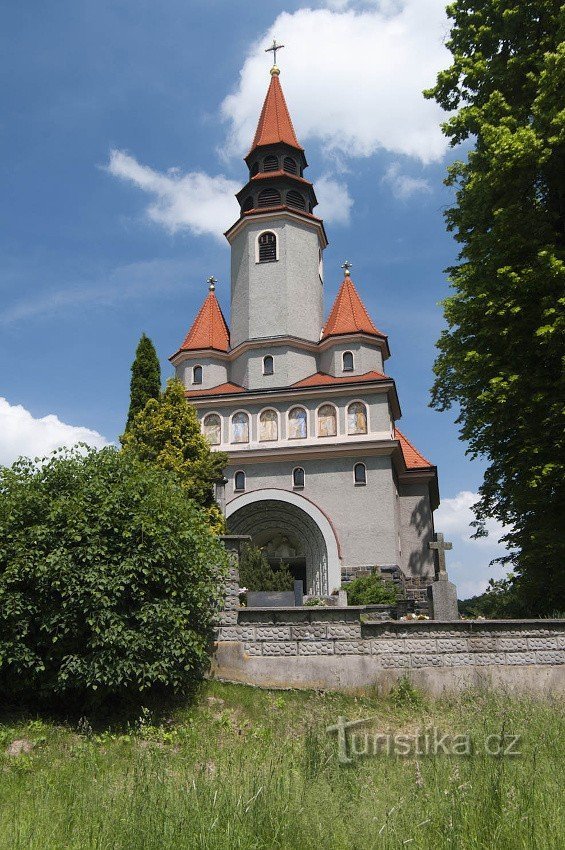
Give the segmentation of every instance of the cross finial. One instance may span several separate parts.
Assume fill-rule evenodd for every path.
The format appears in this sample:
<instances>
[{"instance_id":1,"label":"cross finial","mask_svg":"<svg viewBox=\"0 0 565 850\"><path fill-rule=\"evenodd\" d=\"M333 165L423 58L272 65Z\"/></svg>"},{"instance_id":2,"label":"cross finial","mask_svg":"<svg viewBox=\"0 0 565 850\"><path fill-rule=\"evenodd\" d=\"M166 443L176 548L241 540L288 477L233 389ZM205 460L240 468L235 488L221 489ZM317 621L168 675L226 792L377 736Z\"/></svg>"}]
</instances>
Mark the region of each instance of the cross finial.
<instances>
[{"instance_id":1,"label":"cross finial","mask_svg":"<svg viewBox=\"0 0 565 850\"><path fill-rule=\"evenodd\" d=\"M217 280L212 274L207 280L207 282L209 286L209 291L214 293Z\"/></svg>"},{"instance_id":2,"label":"cross finial","mask_svg":"<svg viewBox=\"0 0 565 850\"><path fill-rule=\"evenodd\" d=\"M429 543L429 549L437 551L437 555L438 577L447 578L446 564L445 551L452 549L452 543L450 542L444 541L444 535L438 532L435 536L436 540Z\"/></svg>"},{"instance_id":3,"label":"cross finial","mask_svg":"<svg viewBox=\"0 0 565 850\"><path fill-rule=\"evenodd\" d=\"M274 37L272 46L266 49L265 52L273 52L273 65L271 71L271 73L276 70L278 73L278 69L276 63L276 56L277 50L284 48L285 45L277 43L276 39Z\"/></svg>"},{"instance_id":4,"label":"cross finial","mask_svg":"<svg viewBox=\"0 0 565 850\"><path fill-rule=\"evenodd\" d=\"M350 270L352 266L352 263L347 260L345 260L341 267L344 271L345 276L348 277L350 276Z\"/></svg>"}]
</instances>

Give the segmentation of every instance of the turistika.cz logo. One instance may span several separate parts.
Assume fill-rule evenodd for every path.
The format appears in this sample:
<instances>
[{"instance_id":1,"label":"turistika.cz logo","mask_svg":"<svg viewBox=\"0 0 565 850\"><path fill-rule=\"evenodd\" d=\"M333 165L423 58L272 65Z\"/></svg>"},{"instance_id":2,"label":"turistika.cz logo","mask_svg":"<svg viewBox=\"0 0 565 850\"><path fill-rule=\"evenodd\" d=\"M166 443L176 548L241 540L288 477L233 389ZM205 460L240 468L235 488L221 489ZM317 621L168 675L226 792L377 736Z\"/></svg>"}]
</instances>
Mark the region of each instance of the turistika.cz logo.
<instances>
[{"instance_id":1,"label":"turistika.cz logo","mask_svg":"<svg viewBox=\"0 0 565 850\"><path fill-rule=\"evenodd\" d=\"M520 745L521 736L504 732L486 735L480 741L469 732L457 734L446 733L436 727L431 727L408 734L396 732L392 733L373 730L369 728L378 718L369 718L349 721L345 717L339 716L336 723L326 728L327 733L337 733L337 757L340 764L349 764L360 758L381 756L404 757L422 757L443 755L461 757L479 754L496 757L513 757L521 755Z\"/></svg>"}]
</instances>

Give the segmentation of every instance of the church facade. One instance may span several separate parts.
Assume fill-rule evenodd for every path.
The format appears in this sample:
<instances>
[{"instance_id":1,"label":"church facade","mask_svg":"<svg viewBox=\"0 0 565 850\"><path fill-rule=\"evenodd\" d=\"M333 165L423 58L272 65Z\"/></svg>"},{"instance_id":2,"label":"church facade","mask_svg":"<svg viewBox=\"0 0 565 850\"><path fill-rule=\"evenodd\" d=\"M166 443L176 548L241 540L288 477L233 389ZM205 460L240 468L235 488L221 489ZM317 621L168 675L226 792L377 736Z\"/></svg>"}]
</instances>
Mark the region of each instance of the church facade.
<instances>
[{"instance_id":1,"label":"church facade","mask_svg":"<svg viewBox=\"0 0 565 850\"><path fill-rule=\"evenodd\" d=\"M396 426L401 413L394 380L387 375L385 364L390 355L388 339L373 323L351 278L349 262L344 263L344 278L328 318L324 321L323 291L324 287L323 254L327 240L323 222L314 212L317 202L314 187L304 176L307 160L294 130L280 83L278 67L274 66L252 146L245 159L249 178L237 196L241 216L226 233L231 250L231 308L229 328L216 297L214 278L210 279L210 291L180 348L170 359L200 417L202 428L212 446L229 454L226 491L226 514L231 534L250 534L274 564L284 559L309 594L329 594L356 575L377 566L400 576L407 589L423 590L434 578L434 559L428 545L433 536L433 512L439 503L436 467L424 458Z\"/></svg>"}]
</instances>

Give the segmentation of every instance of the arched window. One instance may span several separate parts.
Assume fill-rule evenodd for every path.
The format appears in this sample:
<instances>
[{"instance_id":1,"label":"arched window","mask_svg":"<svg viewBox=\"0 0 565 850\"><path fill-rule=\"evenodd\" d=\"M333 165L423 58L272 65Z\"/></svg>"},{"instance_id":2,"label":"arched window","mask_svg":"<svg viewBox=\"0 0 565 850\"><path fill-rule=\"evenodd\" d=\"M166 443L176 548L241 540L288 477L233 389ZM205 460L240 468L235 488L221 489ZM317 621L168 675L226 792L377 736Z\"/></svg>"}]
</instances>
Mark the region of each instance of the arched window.
<instances>
[{"instance_id":1,"label":"arched window","mask_svg":"<svg viewBox=\"0 0 565 850\"><path fill-rule=\"evenodd\" d=\"M242 205L242 212L245 212L250 210L253 209L253 204L254 204L252 196L248 196L245 200Z\"/></svg>"},{"instance_id":2,"label":"arched window","mask_svg":"<svg viewBox=\"0 0 565 850\"><path fill-rule=\"evenodd\" d=\"M367 480L366 475L366 468L364 463L357 463L354 467L354 483L357 485L365 485Z\"/></svg>"},{"instance_id":3,"label":"arched window","mask_svg":"<svg viewBox=\"0 0 565 850\"><path fill-rule=\"evenodd\" d=\"M352 352L347 351L343 353L342 360L343 371L354 371L354 361Z\"/></svg>"},{"instance_id":4,"label":"arched window","mask_svg":"<svg viewBox=\"0 0 565 850\"><path fill-rule=\"evenodd\" d=\"M203 370L201 365L197 365L193 367L192 382L194 384L202 384L203 380Z\"/></svg>"},{"instance_id":5,"label":"arched window","mask_svg":"<svg viewBox=\"0 0 565 850\"><path fill-rule=\"evenodd\" d=\"M259 162L257 161L255 162L254 162L250 170L250 176L252 177L259 173Z\"/></svg>"},{"instance_id":6,"label":"arched window","mask_svg":"<svg viewBox=\"0 0 565 850\"><path fill-rule=\"evenodd\" d=\"M353 402L348 407L347 412L348 434L352 435L359 434L367 434L367 410L365 405L361 402Z\"/></svg>"},{"instance_id":7,"label":"arched window","mask_svg":"<svg viewBox=\"0 0 565 850\"><path fill-rule=\"evenodd\" d=\"M327 404L321 406L318 410L317 418L318 420L318 436L325 437L336 436L337 432L337 422L336 409L332 404Z\"/></svg>"},{"instance_id":8,"label":"arched window","mask_svg":"<svg viewBox=\"0 0 565 850\"><path fill-rule=\"evenodd\" d=\"M307 411L301 407L295 407L290 410L288 418L288 439L303 439L307 437Z\"/></svg>"},{"instance_id":9,"label":"arched window","mask_svg":"<svg viewBox=\"0 0 565 850\"><path fill-rule=\"evenodd\" d=\"M217 445L221 443L221 420L219 415L215 414L209 414L204 417L203 424L203 432L211 445Z\"/></svg>"},{"instance_id":10,"label":"arched window","mask_svg":"<svg viewBox=\"0 0 565 850\"><path fill-rule=\"evenodd\" d=\"M264 232L258 238L258 256L259 262L272 262L277 260L277 248L276 235L272 232Z\"/></svg>"},{"instance_id":11,"label":"arched window","mask_svg":"<svg viewBox=\"0 0 565 850\"><path fill-rule=\"evenodd\" d=\"M290 206L301 209L305 209L306 205L304 197L298 192L294 190L292 190L286 193L286 202L288 206Z\"/></svg>"},{"instance_id":12,"label":"arched window","mask_svg":"<svg viewBox=\"0 0 565 850\"><path fill-rule=\"evenodd\" d=\"M268 355L263 358L263 375L274 375L274 361L272 355Z\"/></svg>"},{"instance_id":13,"label":"arched window","mask_svg":"<svg viewBox=\"0 0 565 850\"><path fill-rule=\"evenodd\" d=\"M278 416L276 411L272 409L261 411L259 419L259 441L274 441L278 440Z\"/></svg>"},{"instance_id":14,"label":"arched window","mask_svg":"<svg viewBox=\"0 0 565 850\"><path fill-rule=\"evenodd\" d=\"M293 488L297 489L299 488L303 488L305 483L305 477L304 468L298 467L293 470Z\"/></svg>"},{"instance_id":15,"label":"arched window","mask_svg":"<svg viewBox=\"0 0 565 850\"><path fill-rule=\"evenodd\" d=\"M259 193L258 200L258 207L266 207L281 205L281 195L276 189L270 188L266 188Z\"/></svg>"},{"instance_id":16,"label":"arched window","mask_svg":"<svg viewBox=\"0 0 565 850\"><path fill-rule=\"evenodd\" d=\"M297 174L297 165L295 160L291 157L286 156L283 160L283 170L288 173Z\"/></svg>"},{"instance_id":17,"label":"arched window","mask_svg":"<svg viewBox=\"0 0 565 850\"><path fill-rule=\"evenodd\" d=\"M234 491L244 491L246 483L246 477L244 471L236 471L234 478Z\"/></svg>"},{"instance_id":18,"label":"arched window","mask_svg":"<svg viewBox=\"0 0 565 850\"><path fill-rule=\"evenodd\" d=\"M269 155L264 158L263 165L263 171L268 172L277 171L279 168L279 163L278 158L274 155Z\"/></svg>"},{"instance_id":19,"label":"arched window","mask_svg":"<svg viewBox=\"0 0 565 850\"><path fill-rule=\"evenodd\" d=\"M247 413L243 412L238 412L233 415L232 420L232 437L231 441L234 443L249 443L249 417Z\"/></svg>"}]
</instances>

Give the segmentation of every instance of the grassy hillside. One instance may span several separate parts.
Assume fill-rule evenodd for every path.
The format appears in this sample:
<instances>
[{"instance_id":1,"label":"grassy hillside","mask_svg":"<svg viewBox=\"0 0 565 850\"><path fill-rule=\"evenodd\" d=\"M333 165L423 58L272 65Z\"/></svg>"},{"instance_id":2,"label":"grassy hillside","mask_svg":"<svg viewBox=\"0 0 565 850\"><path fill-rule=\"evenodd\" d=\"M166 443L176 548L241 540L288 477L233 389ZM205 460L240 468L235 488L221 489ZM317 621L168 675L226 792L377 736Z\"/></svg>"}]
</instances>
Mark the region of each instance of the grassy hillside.
<instances>
[{"instance_id":1,"label":"grassy hillside","mask_svg":"<svg viewBox=\"0 0 565 850\"><path fill-rule=\"evenodd\" d=\"M137 721L114 731L91 729L87 721L65 726L32 718L3 716L0 731L0 850L235 850L253 848L311 850L402 848L438 850L445 848L542 848L548 850L565 846L565 829L560 798L565 782L565 728L563 708L558 703L518 700L510 696L475 693L450 701L426 702L405 685L388 699L307 692L272 692L209 682L191 707L179 709L157 721L145 710ZM337 760L337 736L324 731L339 718L373 718L370 734L414 733L435 727L443 734L469 734L473 755L379 755L359 757L344 765ZM502 757L485 754L485 738L489 735L521 735L516 747L523 755Z\"/></svg>"}]
</instances>

